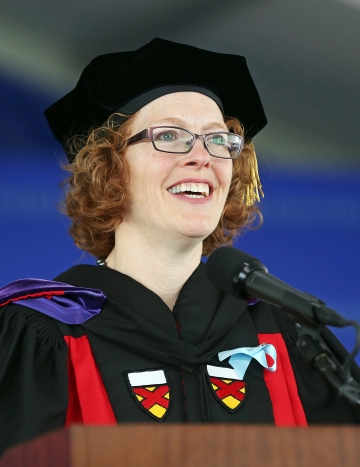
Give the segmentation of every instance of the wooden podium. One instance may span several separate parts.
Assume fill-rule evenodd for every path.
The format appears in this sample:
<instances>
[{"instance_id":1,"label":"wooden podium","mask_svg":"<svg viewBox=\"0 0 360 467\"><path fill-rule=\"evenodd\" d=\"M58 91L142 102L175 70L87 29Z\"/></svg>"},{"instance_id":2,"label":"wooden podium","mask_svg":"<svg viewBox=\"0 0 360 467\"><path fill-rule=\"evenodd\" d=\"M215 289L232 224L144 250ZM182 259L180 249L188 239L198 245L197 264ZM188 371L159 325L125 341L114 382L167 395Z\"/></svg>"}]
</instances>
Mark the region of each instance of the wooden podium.
<instances>
[{"instance_id":1,"label":"wooden podium","mask_svg":"<svg viewBox=\"0 0 360 467\"><path fill-rule=\"evenodd\" d=\"M102 427L88 426L73 426L68 429L56 431L8 450L0 462L0 467L167 467L318 467L360 467L360 428L334 426L303 428L278 428L260 425L217 424L211 425L160 425L124 424L117 426Z\"/></svg>"}]
</instances>

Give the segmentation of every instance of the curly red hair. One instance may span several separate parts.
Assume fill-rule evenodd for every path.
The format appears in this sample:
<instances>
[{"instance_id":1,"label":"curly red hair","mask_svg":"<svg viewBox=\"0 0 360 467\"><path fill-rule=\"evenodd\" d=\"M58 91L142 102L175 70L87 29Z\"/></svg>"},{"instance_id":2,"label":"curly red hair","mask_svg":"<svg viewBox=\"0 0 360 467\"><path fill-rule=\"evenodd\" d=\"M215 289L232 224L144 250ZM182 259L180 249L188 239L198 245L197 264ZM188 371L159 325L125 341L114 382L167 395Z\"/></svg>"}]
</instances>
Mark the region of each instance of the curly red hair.
<instances>
[{"instance_id":1,"label":"curly red hair","mask_svg":"<svg viewBox=\"0 0 360 467\"><path fill-rule=\"evenodd\" d=\"M80 138L72 138L69 151L74 157L73 162L62 167L71 174L67 180L67 188L62 210L72 221L69 232L78 247L97 257L106 258L113 249L115 241L114 231L123 220L129 201L127 186L130 176L129 169L124 156L127 142L136 113L119 126L115 127L112 123L112 118L103 126L92 131L85 141ZM216 228L203 242L203 254L208 255L219 246L232 243L233 239L245 228L250 228L257 220L257 225L261 225L262 217L257 205L253 203L254 175L258 171L253 143L246 143L239 159L233 160L233 175L228 195L222 215ZM229 130L242 135L244 129L236 118L226 118L225 122Z\"/></svg>"}]
</instances>

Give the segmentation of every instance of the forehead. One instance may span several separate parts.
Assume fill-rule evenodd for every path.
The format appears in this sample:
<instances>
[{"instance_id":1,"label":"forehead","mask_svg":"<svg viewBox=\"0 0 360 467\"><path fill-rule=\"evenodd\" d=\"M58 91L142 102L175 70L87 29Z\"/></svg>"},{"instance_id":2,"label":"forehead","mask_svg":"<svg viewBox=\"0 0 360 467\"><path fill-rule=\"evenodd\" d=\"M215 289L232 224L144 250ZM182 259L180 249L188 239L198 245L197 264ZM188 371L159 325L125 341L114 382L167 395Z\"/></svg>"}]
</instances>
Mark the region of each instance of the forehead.
<instances>
[{"instance_id":1,"label":"forehead","mask_svg":"<svg viewBox=\"0 0 360 467\"><path fill-rule=\"evenodd\" d=\"M196 92L178 92L167 94L153 101L141 108L134 120L134 129L140 131L143 129L155 124L162 124L168 122L174 126L174 119L185 124L198 127L205 126L211 122L211 124L218 123L219 127L224 127L224 120L220 109L216 102L206 95Z\"/></svg>"}]
</instances>

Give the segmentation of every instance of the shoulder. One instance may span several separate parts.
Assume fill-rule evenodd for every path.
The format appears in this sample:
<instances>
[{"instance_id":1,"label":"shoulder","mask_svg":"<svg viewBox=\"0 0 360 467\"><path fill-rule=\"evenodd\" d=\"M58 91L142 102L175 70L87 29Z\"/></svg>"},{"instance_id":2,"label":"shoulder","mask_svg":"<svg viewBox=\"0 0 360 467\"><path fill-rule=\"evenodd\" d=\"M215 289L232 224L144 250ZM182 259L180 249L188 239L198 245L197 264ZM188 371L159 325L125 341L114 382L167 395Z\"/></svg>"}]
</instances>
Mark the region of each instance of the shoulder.
<instances>
[{"instance_id":1,"label":"shoulder","mask_svg":"<svg viewBox=\"0 0 360 467\"><path fill-rule=\"evenodd\" d=\"M0 316L3 322L2 327L9 323L26 326L30 323L33 328L35 325L55 331L61 322L70 325L78 325L99 313L106 299L105 295L100 290L77 286L61 281L52 281L30 278L12 282L0 289ZM76 277L73 271L64 275ZM80 269L84 269L83 265Z\"/></svg>"},{"instance_id":2,"label":"shoulder","mask_svg":"<svg viewBox=\"0 0 360 467\"><path fill-rule=\"evenodd\" d=\"M43 342L61 346L65 344L63 337L65 330L66 325L53 318L31 308L13 303L0 308L0 345L6 341L13 342L25 339L29 342L39 343Z\"/></svg>"},{"instance_id":3,"label":"shoulder","mask_svg":"<svg viewBox=\"0 0 360 467\"><path fill-rule=\"evenodd\" d=\"M296 325L293 319L281 309L262 301L260 301L253 305L249 305L249 312L259 333L264 332L281 333L285 342L288 347L296 343L298 336Z\"/></svg>"},{"instance_id":4,"label":"shoulder","mask_svg":"<svg viewBox=\"0 0 360 467\"><path fill-rule=\"evenodd\" d=\"M107 295L111 294L111 284L123 282L125 277L128 277L119 272L104 266L91 265L87 264L80 265L74 266L55 277L53 281L58 281L77 287L89 288L102 290Z\"/></svg>"},{"instance_id":5,"label":"shoulder","mask_svg":"<svg viewBox=\"0 0 360 467\"><path fill-rule=\"evenodd\" d=\"M56 276L53 280L59 282L65 283L71 285L81 287L86 287L86 283L90 280L98 275L100 271L101 267L87 264L82 264L71 267L65 271Z\"/></svg>"}]
</instances>

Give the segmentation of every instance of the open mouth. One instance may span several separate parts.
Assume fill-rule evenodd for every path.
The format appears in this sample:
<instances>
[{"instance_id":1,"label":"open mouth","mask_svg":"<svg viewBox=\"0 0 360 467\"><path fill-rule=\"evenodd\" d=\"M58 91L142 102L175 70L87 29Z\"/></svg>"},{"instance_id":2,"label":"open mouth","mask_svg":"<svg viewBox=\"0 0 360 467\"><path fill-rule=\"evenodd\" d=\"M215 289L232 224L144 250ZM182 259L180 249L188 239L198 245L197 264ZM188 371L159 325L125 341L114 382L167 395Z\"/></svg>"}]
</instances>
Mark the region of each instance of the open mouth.
<instances>
[{"instance_id":1,"label":"open mouth","mask_svg":"<svg viewBox=\"0 0 360 467\"><path fill-rule=\"evenodd\" d=\"M173 194L178 194L189 197L194 198L205 198L209 196L210 192L210 186L206 183L196 183L193 182L189 183L181 183L168 188L168 191Z\"/></svg>"}]
</instances>

